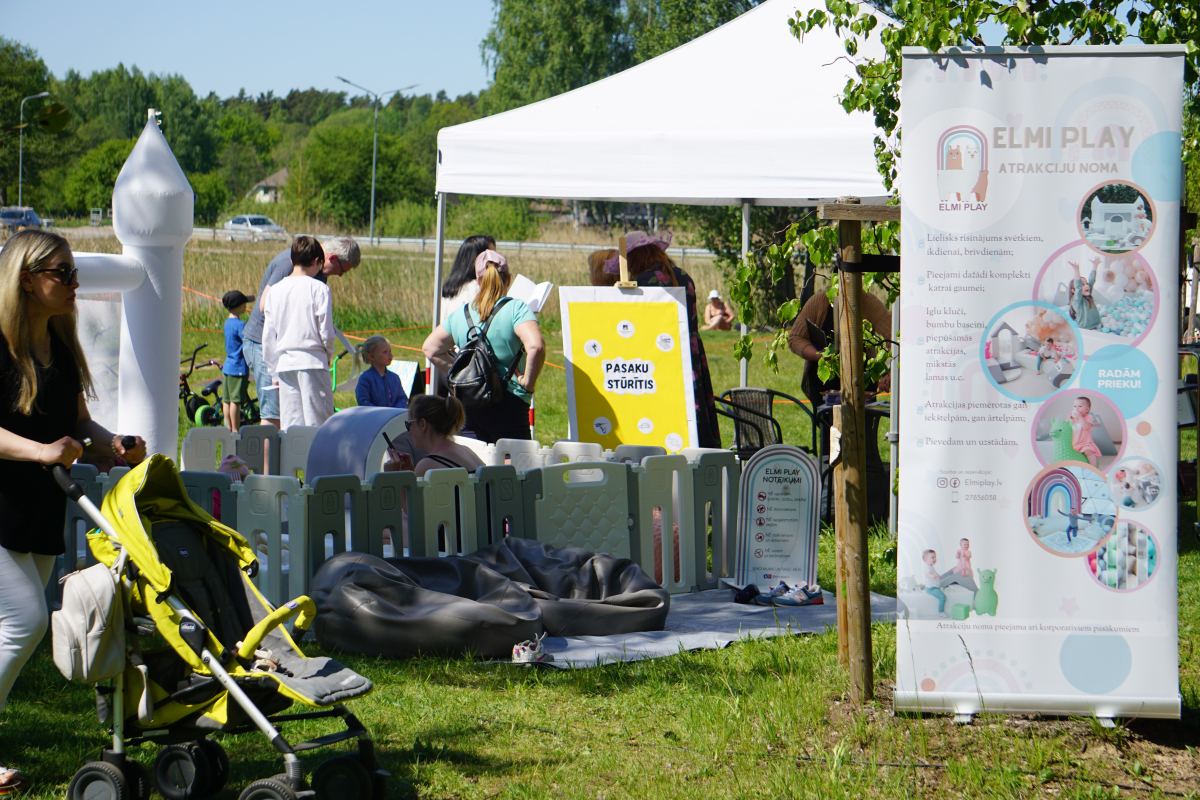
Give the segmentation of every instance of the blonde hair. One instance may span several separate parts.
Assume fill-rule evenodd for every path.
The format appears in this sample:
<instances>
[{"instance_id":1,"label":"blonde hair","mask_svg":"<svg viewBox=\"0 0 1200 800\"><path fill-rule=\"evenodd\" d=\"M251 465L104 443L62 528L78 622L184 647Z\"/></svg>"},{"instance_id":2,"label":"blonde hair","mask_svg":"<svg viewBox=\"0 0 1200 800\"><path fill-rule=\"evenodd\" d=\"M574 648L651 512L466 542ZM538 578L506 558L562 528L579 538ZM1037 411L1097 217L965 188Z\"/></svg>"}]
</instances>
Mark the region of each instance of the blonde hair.
<instances>
[{"instance_id":1,"label":"blonde hair","mask_svg":"<svg viewBox=\"0 0 1200 800\"><path fill-rule=\"evenodd\" d=\"M444 438L449 438L459 432L465 423L465 409L459 400L453 397L443 397L425 394L414 397L410 403L409 410L411 417L414 421L424 420L428 422L433 432Z\"/></svg>"},{"instance_id":2,"label":"blonde hair","mask_svg":"<svg viewBox=\"0 0 1200 800\"><path fill-rule=\"evenodd\" d=\"M390 344L386 337L377 335L367 338L359 348L355 356L357 363L361 366L366 363L366 356L373 355L383 344Z\"/></svg>"},{"instance_id":3,"label":"blonde hair","mask_svg":"<svg viewBox=\"0 0 1200 800\"><path fill-rule=\"evenodd\" d=\"M503 272L499 271L494 263L489 263L483 275L479 280L479 291L473 302L474 307L478 313L481 321L489 316L496 303L507 293L512 281L512 274L507 271Z\"/></svg>"},{"instance_id":4,"label":"blonde hair","mask_svg":"<svg viewBox=\"0 0 1200 800\"><path fill-rule=\"evenodd\" d=\"M605 262L618 255L618 251L613 249L595 251L588 256L588 261L591 285L599 287L613 286L619 279L619 275L604 273Z\"/></svg>"},{"instance_id":5,"label":"blonde hair","mask_svg":"<svg viewBox=\"0 0 1200 800\"><path fill-rule=\"evenodd\" d=\"M17 371L19 390L12 409L27 416L34 410L38 389L38 371L31 349L31 337L26 305L26 294L21 285L21 273L42 268L57 252L71 253L68 241L58 234L36 229L26 229L12 236L0 252L0 330ZM50 317L49 330L72 353L82 389L86 395L93 396L91 376L76 331L76 312Z\"/></svg>"}]
</instances>

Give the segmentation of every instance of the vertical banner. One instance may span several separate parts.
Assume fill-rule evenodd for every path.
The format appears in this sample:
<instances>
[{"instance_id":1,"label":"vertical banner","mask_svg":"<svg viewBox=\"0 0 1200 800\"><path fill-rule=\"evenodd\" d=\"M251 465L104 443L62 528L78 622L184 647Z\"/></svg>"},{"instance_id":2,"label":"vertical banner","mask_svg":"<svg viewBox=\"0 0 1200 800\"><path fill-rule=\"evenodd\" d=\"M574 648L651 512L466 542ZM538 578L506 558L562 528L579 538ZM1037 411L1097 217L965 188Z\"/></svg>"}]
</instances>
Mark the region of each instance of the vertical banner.
<instances>
[{"instance_id":1,"label":"vertical banner","mask_svg":"<svg viewBox=\"0 0 1200 800\"><path fill-rule=\"evenodd\" d=\"M899 509L897 708L912 711L1044 713L1178 718L1176 551L1176 417L1178 270L1184 48L1121 46L931 54L921 49L904 49L902 96L904 133L902 203L901 473Z\"/></svg>"},{"instance_id":2,"label":"vertical banner","mask_svg":"<svg viewBox=\"0 0 1200 800\"><path fill-rule=\"evenodd\" d=\"M628 290L606 287L560 287L560 298L571 440L598 443L610 450L621 444L663 446L670 454L698 444L695 414L690 342L684 289L648 287Z\"/></svg>"}]
</instances>

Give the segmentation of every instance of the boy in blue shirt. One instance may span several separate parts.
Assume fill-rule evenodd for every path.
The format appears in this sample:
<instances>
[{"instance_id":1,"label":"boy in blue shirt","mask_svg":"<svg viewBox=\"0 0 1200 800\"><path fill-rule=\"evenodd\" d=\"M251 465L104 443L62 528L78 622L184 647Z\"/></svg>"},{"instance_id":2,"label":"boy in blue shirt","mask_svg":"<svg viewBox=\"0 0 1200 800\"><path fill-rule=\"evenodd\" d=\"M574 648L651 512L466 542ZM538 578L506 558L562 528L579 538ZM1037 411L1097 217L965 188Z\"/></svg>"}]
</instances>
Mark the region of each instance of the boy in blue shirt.
<instances>
[{"instance_id":1,"label":"boy in blue shirt","mask_svg":"<svg viewBox=\"0 0 1200 800\"><path fill-rule=\"evenodd\" d=\"M357 405L396 408L406 408L408 398L401 384L399 376L387 369L393 360L392 348L386 338L381 336L372 336L365 341L359 351L359 357L369 366L360 376L355 392Z\"/></svg>"},{"instance_id":2,"label":"boy in blue shirt","mask_svg":"<svg viewBox=\"0 0 1200 800\"><path fill-rule=\"evenodd\" d=\"M248 297L238 290L231 290L223 295L222 302L229 314L224 326L226 358L222 370L224 376L222 392L222 406L226 425L232 432L238 432L240 428L240 405L248 402L249 367L243 353L243 330L246 323L242 318L246 313L246 305L255 299L253 295Z\"/></svg>"}]
</instances>

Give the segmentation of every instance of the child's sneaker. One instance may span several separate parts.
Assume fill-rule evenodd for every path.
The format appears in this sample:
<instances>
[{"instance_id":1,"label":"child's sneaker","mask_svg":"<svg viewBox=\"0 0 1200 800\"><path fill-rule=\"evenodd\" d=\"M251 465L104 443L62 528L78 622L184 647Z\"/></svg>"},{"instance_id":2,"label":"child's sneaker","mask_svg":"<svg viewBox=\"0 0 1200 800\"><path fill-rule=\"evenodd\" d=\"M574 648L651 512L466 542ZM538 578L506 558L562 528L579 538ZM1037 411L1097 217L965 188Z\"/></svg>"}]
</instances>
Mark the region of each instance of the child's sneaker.
<instances>
[{"instance_id":1,"label":"child's sneaker","mask_svg":"<svg viewBox=\"0 0 1200 800\"><path fill-rule=\"evenodd\" d=\"M775 606L802 606L823 604L823 594L818 586L799 585L782 596L775 599Z\"/></svg>"},{"instance_id":2,"label":"child's sneaker","mask_svg":"<svg viewBox=\"0 0 1200 800\"><path fill-rule=\"evenodd\" d=\"M544 633L539 636L535 636L535 640L527 640L513 646L512 657L512 663L527 663L531 664L552 662L555 657L545 651L542 643L545 637Z\"/></svg>"},{"instance_id":3,"label":"child's sneaker","mask_svg":"<svg viewBox=\"0 0 1200 800\"><path fill-rule=\"evenodd\" d=\"M788 586L785 581L781 581L772 589L757 596L753 601L760 605L772 606L776 604L776 600L793 590Z\"/></svg>"},{"instance_id":4,"label":"child's sneaker","mask_svg":"<svg viewBox=\"0 0 1200 800\"><path fill-rule=\"evenodd\" d=\"M761 594L760 590L756 585L751 583L736 592L734 596L734 602L740 604L750 604L754 603L755 598Z\"/></svg>"}]
</instances>

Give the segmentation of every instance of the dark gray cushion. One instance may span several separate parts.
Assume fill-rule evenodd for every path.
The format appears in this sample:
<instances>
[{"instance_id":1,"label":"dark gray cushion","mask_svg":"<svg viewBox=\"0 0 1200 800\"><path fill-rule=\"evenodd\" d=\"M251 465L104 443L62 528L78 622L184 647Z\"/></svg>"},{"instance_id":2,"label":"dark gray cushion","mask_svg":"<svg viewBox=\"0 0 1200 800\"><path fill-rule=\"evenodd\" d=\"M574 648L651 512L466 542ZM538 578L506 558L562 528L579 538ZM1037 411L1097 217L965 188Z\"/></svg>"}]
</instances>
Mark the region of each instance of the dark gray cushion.
<instances>
[{"instance_id":1,"label":"dark gray cushion","mask_svg":"<svg viewBox=\"0 0 1200 800\"><path fill-rule=\"evenodd\" d=\"M538 542L511 537L465 557L384 559L349 551L327 561L314 577L309 591L319 610L312 629L321 645L357 653L401 657L423 654L457 655L470 653L486 657L510 657L512 645L544 633L554 636L600 635L662 630L669 610L669 595L631 560L570 548L556 549Z\"/></svg>"}]
</instances>

